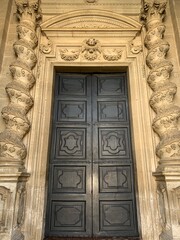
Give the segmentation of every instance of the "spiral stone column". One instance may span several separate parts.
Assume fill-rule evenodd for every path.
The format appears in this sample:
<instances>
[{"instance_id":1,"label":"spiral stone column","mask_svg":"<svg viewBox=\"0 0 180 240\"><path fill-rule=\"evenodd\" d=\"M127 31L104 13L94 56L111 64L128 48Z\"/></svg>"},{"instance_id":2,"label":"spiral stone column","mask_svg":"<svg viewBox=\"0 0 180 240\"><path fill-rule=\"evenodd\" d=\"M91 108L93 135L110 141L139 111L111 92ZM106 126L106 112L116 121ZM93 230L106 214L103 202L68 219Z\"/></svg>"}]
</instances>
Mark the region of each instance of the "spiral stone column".
<instances>
[{"instance_id":1,"label":"spiral stone column","mask_svg":"<svg viewBox=\"0 0 180 240\"><path fill-rule=\"evenodd\" d=\"M145 26L147 32L144 40L144 44L147 49L146 63L150 70L147 80L148 83L153 92L150 98L150 105L156 114L156 116L153 121L152 126L153 130L158 134L160 141L156 148L156 153L160 160L159 161L156 171L153 175L156 177L157 183L157 190L158 194L161 229L160 239L180 239L177 238L180 231L180 227L178 223L178 212L180 207L178 202L180 189L180 133L178 124L178 120L180 116L180 108L174 104L174 98L177 91L177 85L171 81L171 73L173 70L173 64L167 59L167 54L170 49L170 44L164 40L164 36L166 27L163 21L166 13L167 1L165 0L144 0L141 12L141 19Z\"/></svg>"},{"instance_id":2,"label":"spiral stone column","mask_svg":"<svg viewBox=\"0 0 180 240\"><path fill-rule=\"evenodd\" d=\"M29 130L30 128L30 123L26 115L33 105L33 99L29 92L33 86L35 82L35 78L31 70L35 67L37 60L34 50L37 45L37 39L36 32L37 18L39 18L39 10L38 1L30 0L29 1L25 0L16 0L15 2L17 6L17 15L20 21L19 25L17 26L18 40L14 43L13 47L17 58L15 62L10 65L10 69L12 76L13 80L6 87L6 91L9 97L10 101L9 105L3 108L2 112L2 116L5 121L6 125L5 131L0 134L0 164L13 165L21 168L24 164L24 160L26 156L26 148L24 145L22 140Z\"/></svg>"},{"instance_id":3,"label":"spiral stone column","mask_svg":"<svg viewBox=\"0 0 180 240\"><path fill-rule=\"evenodd\" d=\"M27 116L28 111L32 108L34 102L29 90L35 85L35 77L32 71L36 64L37 58L34 50L36 48L38 41L36 31L37 23L40 17L39 0L14 0L17 8L17 16L19 20L19 23L17 27L18 40L14 43L13 48L17 60L10 65L10 70L12 77L12 81L6 85L6 91L9 98L9 105L4 107L2 110L2 116L5 122L5 130L0 135L0 169L1 167L0 176L0 203L3 208L0 215L3 219L0 219L0 239L5 240L24 240L24 235L21 229L24 219L26 196L26 185L29 175L26 171L24 164L24 160L27 153L27 149L23 142L23 139L30 129L31 124Z\"/></svg>"}]
</instances>

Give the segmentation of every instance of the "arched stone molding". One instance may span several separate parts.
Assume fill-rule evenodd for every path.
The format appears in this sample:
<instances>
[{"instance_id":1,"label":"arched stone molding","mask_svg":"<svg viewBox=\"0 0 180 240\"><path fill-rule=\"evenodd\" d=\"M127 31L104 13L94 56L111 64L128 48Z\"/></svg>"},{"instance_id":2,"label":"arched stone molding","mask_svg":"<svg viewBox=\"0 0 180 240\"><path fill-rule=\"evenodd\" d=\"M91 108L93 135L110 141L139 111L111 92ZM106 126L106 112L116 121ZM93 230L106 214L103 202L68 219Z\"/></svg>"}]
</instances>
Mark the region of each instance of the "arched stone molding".
<instances>
[{"instance_id":1,"label":"arched stone molding","mask_svg":"<svg viewBox=\"0 0 180 240\"><path fill-rule=\"evenodd\" d=\"M122 31L126 29L127 32L128 28L130 30L135 30L137 31L141 27L140 23L133 19L113 12L104 10L89 9L87 10L79 10L70 12L53 17L49 19L41 24L41 28L46 32L47 31L52 31L54 32L66 30L65 31L73 30L76 31L81 29L82 31L85 29L89 30L92 29L96 31L103 30L103 28L106 32L107 30L112 31L113 28L113 30L117 30L117 29Z\"/></svg>"},{"instance_id":2,"label":"arched stone molding","mask_svg":"<svg viewBox=\"0 0 180 240\"><path fill-rule=\"evenodd\" d=\"M56 68L60 71L81 71L85 70L92 71L95 69L101 72L105 69L109 71L119 71L122 69L128 69L129 79L129 90L131 110L133 143L134 155L136 163L137 195L138 215L139 231L143 240L159 240L159 219L157 210L156 189L156 183L152 177L152 173L156 167L156 160L155 160L153 136L150 125L151 119L148 102L149 91L146 84L146 68L144 62L144 56L142 51L132 52L132 41L137 33L140 31L141 25L133 20L134 27L125 29L122 32L120 29L105 31L105 29L94 28L93 31L83 28L79 31L74 28L73 35L71 29L60 29L62 15L53 18L40 25L43 32L43 37L39 32L39 51L37 56L39 60L35 73L37 80L34 95L35 105L34 103L32 118L33 125L28 137L28 145L29 153L27 157L27 169L32 173L27 185L27 202L25 223L23 228L25 236L28 240L39 240L43 238L46 203L46 192L47 188L46 177L48 165L48 148L50 140L51 128L51 108L53 96L53 86L54 72ZM88 40L96 39L94 47L98 43L96 50L99 57L89 59L84 55L91 45ZM121 56L110 61L103 56L103 51L113 53L113 49L121 51ZM142 36L133 44L138 46L142 45ZM103 16L109 19L109 12L96 10L96 12L103 12ZM88 10L70 13L72 16L78 12L81 12L81 16L85 16ZM132 22L131 18L120 16L118 17L127 21L125 22ZM57 24L59 28L51 28L53 23ZM151 224L151 231L148 230ZM33 192L33 198L30 197Z\"/></svg>"}]
</instances>

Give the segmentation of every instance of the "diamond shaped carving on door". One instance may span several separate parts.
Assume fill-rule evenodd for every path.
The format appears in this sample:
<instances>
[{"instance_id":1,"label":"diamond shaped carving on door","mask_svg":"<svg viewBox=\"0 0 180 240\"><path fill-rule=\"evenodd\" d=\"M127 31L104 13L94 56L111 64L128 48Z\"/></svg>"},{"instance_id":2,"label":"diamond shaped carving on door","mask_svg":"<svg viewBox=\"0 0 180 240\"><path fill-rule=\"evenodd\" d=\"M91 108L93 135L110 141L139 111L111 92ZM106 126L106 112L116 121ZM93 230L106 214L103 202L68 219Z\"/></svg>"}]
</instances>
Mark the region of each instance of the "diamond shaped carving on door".
<instances>
[{"instance_id":1,"label":"diamond shaped carving on door","mask_svg":"<svg viewBox=\"0 0 180 240\"><path fill-rule=\"evenodd\" d=\"M57 73L55 87L55 93L53 123L52 140L49 167L49 179L48 198L46 220L46 236L65 237L96 237L107 236L111 237L130 236L138 236L137 223L134 179L134 171L131 147L129 113L128 109L127 82L126 73L110 74L81 74Z\"/></svg>"}]
</instances>

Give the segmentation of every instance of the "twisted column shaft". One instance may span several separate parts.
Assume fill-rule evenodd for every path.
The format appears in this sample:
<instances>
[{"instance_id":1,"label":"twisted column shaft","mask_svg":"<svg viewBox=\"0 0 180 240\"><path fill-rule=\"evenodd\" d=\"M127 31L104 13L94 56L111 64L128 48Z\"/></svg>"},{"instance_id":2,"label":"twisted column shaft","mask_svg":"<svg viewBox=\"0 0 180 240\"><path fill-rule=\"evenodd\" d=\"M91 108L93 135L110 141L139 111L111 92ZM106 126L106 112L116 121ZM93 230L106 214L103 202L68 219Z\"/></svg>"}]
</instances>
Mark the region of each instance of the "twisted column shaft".
<instances>
[{"instance_id":1,"label":"twisted column shaft","mask_svg":"<svg viewBox=\"0 0 180 240\"><path fill-rule=\"evenodd\" d=\"M38 40L36 34L37 21L40 16L39 11L39 4L38 0L15 0L17 8L17 15L19 19L19 24L17 27L18 39L13 46L15 54L17 58L15 62L10 65L10 69L12 76L13 80L6 86L6 91L9 97L10 102L8 106L4 107L2 110L2 116L4 120L6 125L6 129L0 135L0 163L8 165L15 165L21 167L24 165L23 161L26 156L27 152L25 145L23 143L23 138L28 132L30 128L30 123L26 115L33 105L33 99L29 92L33 86L35 82L35 77L32 72L32 69L36 66L37 58L34 49L36 48Z\"/></svg>"},{"instance_id":2,"label":"twisted column shaft","mask_svg":"<svg viewBox=\"0 0 180 240\"><path fill-rule=\"evenodd\" d=\"M170 80L171 73L173 69L172 63L165 58L169 50L170 46L168 42L164 40L165 25L163 24L163 20L165 16L166 4L168 3L164 0L162 1L145 1L143 7L141 11L141 18L144 22L147 31L144 43L148 51L146 58L146 63L150 70L147 81L153 92L150 99L150 105L157 115L154 119L152 124L153 130L160 136L160 141L156 149L156 153L159 158L162 159L176 158L180 156L180 133L178 127L178 120L180 116L180 108L174 104L174 99L177 89L176 84L172 83Z\"/></svg>"}]
</instances>

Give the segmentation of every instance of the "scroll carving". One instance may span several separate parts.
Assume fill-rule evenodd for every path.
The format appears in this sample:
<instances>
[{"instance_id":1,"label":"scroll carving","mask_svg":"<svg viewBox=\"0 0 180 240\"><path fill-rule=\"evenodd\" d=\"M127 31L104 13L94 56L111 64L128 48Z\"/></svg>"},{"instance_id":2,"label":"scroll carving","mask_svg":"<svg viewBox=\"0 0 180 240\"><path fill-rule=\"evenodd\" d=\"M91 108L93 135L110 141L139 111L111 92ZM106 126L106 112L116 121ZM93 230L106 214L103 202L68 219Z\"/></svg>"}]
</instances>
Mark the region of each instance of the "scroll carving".
<instances>
[{"instance_id":1,"label":"scroll carving","mask_svg":"<svg viewBox=\"0 0 180 240\"><path fill-rule=\"evenodd\" d=\"M15 62L10 65L10 71L12 75L13 80L6 87L6 91L9 97L10 102L8 106L4 107L2 111L2 116L6 124L6 128L4 132L0 133L0 156L1 162L6 161L6 165L8 161L19 166L17 167L23 166L23 161L26 156L26 148L22 141L24 137L30 129L30 123L26 115L33 105L33 99L29 92L33 86L35 82L35 78L31 70L36 66L37 58L34 49L36 48L38 40L37 38L36 31L37 22L40 17L39 4L38 0L23 0L17 0L15 1L17 8L17 16L19 20L19 25L17 26L18 40L14 43L13 47L17 58Z\"/></svg>"},{"instance_id":2,"label":"scroll carving","mask_svg":"<svg viewBox=\"0 0 180 240\"><path fill-rule=\"evenodd\" d=\"M130 43L130 49L133 54L137 54L142 51L143 47L142 49L142 44L140 32L139 34L139 31Z\"/></svg>"},{"instance_id":3,"label":"scroll carving","mask_svg":"<svg viewBox=\"0 0 180 240\"><path fill-rule=\"evenodd\" d=\"M160 142L156 148L156 152L157 156L161 159L172 158L176 158L180 156L180 133L178 129L178 120L180 116L180 108L174 104L174 99L177 89L176 85L170 81L170 78L173 67L172 63L165 58L169 50L170 46L168 42L164 40L165 25L163 24L163 20L165 16L166 5L166 1L151 1L151 3L145 1L143 7L141 11L141 18L144 23L147 30L145 41L145 46L148 50L146 60L147 66L151 69L147 80L150 87L154 91L150 99L150 105L157 114L153 121L152 126L154 131L158 134L160 138Z\"/></svg>"},{"instance_id":4,"label":"scroll carving","mask_svg":"<svg viewBox=\"0 0 180 240\"><path fill-rule=\"evenodd\" d=\"M50 53L52 50L52 43L48 38L44 32L42 32L41 42L40 47L40 51L46 54Z\"/></svg>"}]
</instances>

